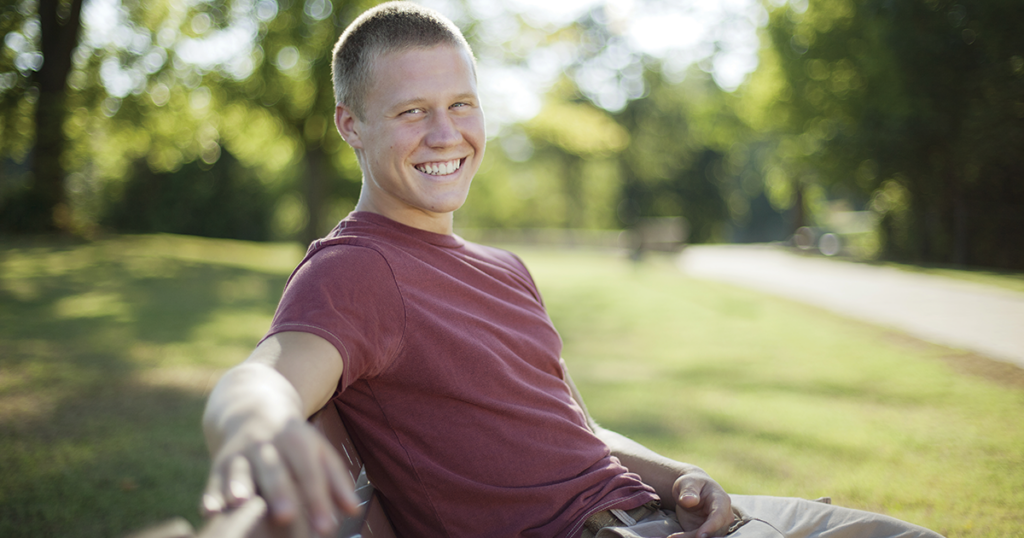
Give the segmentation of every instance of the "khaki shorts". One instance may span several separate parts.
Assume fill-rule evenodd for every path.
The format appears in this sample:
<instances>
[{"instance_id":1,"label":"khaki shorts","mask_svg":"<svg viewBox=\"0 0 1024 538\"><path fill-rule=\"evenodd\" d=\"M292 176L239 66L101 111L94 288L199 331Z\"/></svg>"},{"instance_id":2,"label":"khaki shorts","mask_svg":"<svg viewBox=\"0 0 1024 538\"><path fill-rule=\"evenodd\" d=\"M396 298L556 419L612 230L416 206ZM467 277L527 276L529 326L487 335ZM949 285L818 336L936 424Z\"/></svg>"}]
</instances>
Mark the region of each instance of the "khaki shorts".
<instances>
[{"instance_id":1,"label":"khaki shorts","mask_svg":"<svg viewBox=\"0 0 1024 538\"><path fill-rule=\"evenodd\" d=\"M802 499L760 496L731 495L733 508L737 518L728 536L734 538L942 538L937 534L927 529L886 516ZM659 510L630 526L606 527L594 534L587 531L583 534L585 538L663 538L675 533L683 532L676 519L675 511Z\"/></svg>"}]
</instances>

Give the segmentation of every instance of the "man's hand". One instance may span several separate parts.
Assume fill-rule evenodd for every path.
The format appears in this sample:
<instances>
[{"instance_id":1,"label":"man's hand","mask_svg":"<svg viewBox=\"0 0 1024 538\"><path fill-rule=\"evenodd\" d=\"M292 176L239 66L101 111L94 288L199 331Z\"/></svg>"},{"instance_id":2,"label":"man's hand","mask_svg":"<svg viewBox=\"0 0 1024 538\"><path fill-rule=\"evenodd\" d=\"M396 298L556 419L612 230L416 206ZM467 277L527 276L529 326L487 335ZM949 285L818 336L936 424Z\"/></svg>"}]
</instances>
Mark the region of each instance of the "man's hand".
<instances>
[{"instance_id":1,"label":"man's hand","mask_svg":"<svg viewBox=\"0 0 1024 538\"><path fill-rule=\"evenodd\" d=\"M201 505L206 516L237 506L257 494L266 499L272 522L286 524L305 514L314 530L324 535L337 528L336 509L354 515L358 513L358 504L351 480L341 459L327 440L305 419L324 406L336 389L343 370L342 358L332 344L310 333L282 332L265 339L246 361L225 373L211 393L203 419L204 433L214 461Z\"/></svg>"},{"instance_id":2,"label":"man's hand","mask_svg":"<svg viewBox=\"0 0 1024 538\"><path fill-rule=\"evenodd\" d=\"M272 520L279 524L290 524L305 508L312 528L324 536L336 530L338 523L334 514L336 509L350 515L357 515L359 502L354 493L354 487L341 459L323 436L304 420L292 419L287 422L279 432L265 440L260 440L261 435L240 432L226 442L215 458L202 502L204 517L240 505L258 492L266 500Z\"/></svg>"},{"instance_id":3,"label":"man's hand","mask_svg":"<svg viewBox=\"0 0 1024 538\"><path fill-rule=\"evenodd\" d=\"M731 499L721 486L700 469L695 468L680 476L674 483L672 489L673 497L676 501L675 511L680 525L685 532L672 535L668 538L707 538L725 535L735 518L731 506Z\"/></svg>"},{"instance_id":4,"label":"man's hand","mask_svg":"<svg viewBox=\"0 0 1024 538\"><path fill-rule=\"evenodd\" d=\"M734 520L730 498L723 488L701 469L695 466L671 460L654 452L640 444L617 433L599 426L590 415L577 388L570 377L565 361L561 360L564 376L571 395L580 407L592 431L609 446L611 451L629 470L638 474L645 483L653 487L662 501L662 508L669 509L670 499L675 499L675 509L679 523L684 532L674 534L668 538L707 538L725 535Z\"/></svg>"}]
</instances>

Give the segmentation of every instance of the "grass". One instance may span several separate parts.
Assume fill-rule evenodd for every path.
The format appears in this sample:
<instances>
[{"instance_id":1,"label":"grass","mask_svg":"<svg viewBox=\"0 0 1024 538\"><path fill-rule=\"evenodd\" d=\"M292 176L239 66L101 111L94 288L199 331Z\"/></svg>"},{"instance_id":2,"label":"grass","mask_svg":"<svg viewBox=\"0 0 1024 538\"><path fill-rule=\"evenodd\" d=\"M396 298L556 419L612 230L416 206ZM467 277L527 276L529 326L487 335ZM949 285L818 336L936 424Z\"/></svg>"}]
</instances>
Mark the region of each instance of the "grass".
<instances>
[{"instance_id":1,"label":"grass","mask_svg":"<svg viewBox=\"0 0 1024 538\"><path fill-rule=\"evenodd\" d=\"M206 395L221 371L244 358L268 325L285 279L303 252L296 247L166 236L137 236L77 245L9 241L0 245L0 470L0 536L114 537L179 514L198 524L197 500L204 483L208 461L198 422Z\"/></svg>"},{"instance_id":2,"label":"grass","mask_svg":"<svg viewBox=\"0 0 1024 538\"><path fill-rule=\"evenodd\" d=\"M831 497L839 504L884 512L932 528L949 537L1024 536L1024 433L1020 427L1024 406L1024 374L1018 369L848 320L809 307L724 285L684 278L666 261L654 259L636 266L614 255L585 251L517 250L533 271L565 344L564 354L593 414L600 422L669 455L701 465L732 493ZM303 252L297 247L170 236L124 236L81 245L9 240L0 244L0 510L0 536L117 536L178 514L198 524L195 506L209 465L198 425L205 396L220 372L245 357L268 325L286 276Z\"/></svg>"},{"instance_id":3,"label":"grass","mask_svg":"<svg viewBox=\"0 0 1024 538\"><path fill-rule=\"evenodd\" d=\"M791 302L716 283L691 280L677 275L668 263L635 266L596 255L525 253L565 341L564 354L593 415L602 423L671 456L701 465L730 492L807 497L832 496L837 504L887 513L934 529L947 536L1024 536L1024 432L1020 426L1024 402L1024 375L1019 369L966 353L949 350Z\"/></svg>"},{"instance_id":4,"label":"grass","mask_svg":"<svg viewBox=\"0 0 1024 538\"><path fill-rule=\"evenodd\" d=\"M968 268L958 268L939 265L929 265L925 266L891 262L870 262L873 264L891 267L910 272L952 278L1000 288L1024 294L1024 273L992 269Z\"/></svg>"}]
</instances>

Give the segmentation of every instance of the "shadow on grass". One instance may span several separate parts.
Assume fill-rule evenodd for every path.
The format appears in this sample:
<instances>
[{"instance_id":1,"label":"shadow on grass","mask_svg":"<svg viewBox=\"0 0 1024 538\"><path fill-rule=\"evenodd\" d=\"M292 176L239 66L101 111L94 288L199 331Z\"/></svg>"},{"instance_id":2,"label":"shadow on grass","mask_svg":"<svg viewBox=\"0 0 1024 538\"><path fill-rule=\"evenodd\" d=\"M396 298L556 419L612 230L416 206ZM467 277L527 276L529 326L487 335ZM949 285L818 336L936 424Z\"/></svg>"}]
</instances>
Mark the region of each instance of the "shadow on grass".
<instances>
[{"instance_id":1,"label":"shadow on grass","mask_svg":"<svg viewBox=\"0 0 1024 538\"><path fill-rule=\"evenodd\" d=\"M0 470L0 536L117 536L178 514L198 523L197 500L206 476L208 459L199 424L206 394L219 370L242 359L268 324L287 275L163 256L157 240L151 253L126 255L118 239L83 245L0 244ZM192 371L191 377L175 374Z\"/></svg>"},{"instance_id":2,"label":"shadow on grass","mask_svg":"<svg viewBox=\"0 0 1024 538\"><path fill-rule=\"evenodd\" d=\"M198 523L197 500L205 479L208 459L198 424L204 397L177 390L138 387L114 381L102 389L71 391L49 413L26 420L0 422L0 437L4 438L0 464L5 470L0 481L0 535L8 537L29 536L117 536L178 514Z\"/></svg>"}]
</instances>

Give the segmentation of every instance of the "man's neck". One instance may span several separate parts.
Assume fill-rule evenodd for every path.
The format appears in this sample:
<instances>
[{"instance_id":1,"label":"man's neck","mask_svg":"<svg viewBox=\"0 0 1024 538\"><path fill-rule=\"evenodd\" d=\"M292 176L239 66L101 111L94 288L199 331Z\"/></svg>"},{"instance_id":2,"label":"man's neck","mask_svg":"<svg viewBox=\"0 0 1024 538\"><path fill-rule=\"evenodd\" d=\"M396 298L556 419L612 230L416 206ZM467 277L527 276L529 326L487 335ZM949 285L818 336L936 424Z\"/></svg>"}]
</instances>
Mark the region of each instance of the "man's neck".
<instances>
[{"instance_id":1,"label":"man's neck","mask_svg":"<svg viewBox=\"0 0 1024 538\"><path fill-rule=\"evenodd\" d=\"M364 211L374 213L385 217L404 225L434 233L448 235L453 235L453 213L432 213L421 210L400 207L396 205L389 206L385 204L374 203L361 197L355 208L356 211Z\"/></svg>"}]
</instances>

